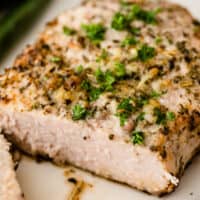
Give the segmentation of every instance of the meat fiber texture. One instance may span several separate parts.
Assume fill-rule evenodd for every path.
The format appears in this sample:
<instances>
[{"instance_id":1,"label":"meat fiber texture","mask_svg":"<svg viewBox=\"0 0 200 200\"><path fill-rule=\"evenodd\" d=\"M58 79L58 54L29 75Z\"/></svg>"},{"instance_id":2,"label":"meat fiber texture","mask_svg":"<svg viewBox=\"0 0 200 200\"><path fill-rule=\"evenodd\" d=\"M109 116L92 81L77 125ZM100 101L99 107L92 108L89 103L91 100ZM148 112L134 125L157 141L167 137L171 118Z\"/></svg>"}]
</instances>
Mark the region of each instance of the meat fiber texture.
<instances>
[{"instance_id":1,"label":"meat fiber texture","mask_svg":"<svg viewBox=\"0 0 200 200\"><path fill-rule=\"evenodd\" d=\"M103 177L123 183L135 188L157 195L172 192L179 182L186 165L200 148L200 25L187 10L178 5L164 1L132 1L120 3L118 0L100 1L86 1L79 6L63 13L48 24L35 43L27 46L23 52L17 57L12 67L6 70L0 77L0 126L7 138L24 151L31 155L42 155L51 159L58 164L69 163L92 172Z\"/></svg>"},{"instance_id":2,"label":"meat fiber texture","mask_svg":"<svg viewBox=\"0 0 200 200\"><path fill-rule=\"evenodd\" d=\"M22 194L18 183L16 179L16 175L14 169L14 165L12 161L11 155L9 153L9 144L1 134L0 137L0 199L3 200L23 200Z\"/></svg>"}]
</instances>

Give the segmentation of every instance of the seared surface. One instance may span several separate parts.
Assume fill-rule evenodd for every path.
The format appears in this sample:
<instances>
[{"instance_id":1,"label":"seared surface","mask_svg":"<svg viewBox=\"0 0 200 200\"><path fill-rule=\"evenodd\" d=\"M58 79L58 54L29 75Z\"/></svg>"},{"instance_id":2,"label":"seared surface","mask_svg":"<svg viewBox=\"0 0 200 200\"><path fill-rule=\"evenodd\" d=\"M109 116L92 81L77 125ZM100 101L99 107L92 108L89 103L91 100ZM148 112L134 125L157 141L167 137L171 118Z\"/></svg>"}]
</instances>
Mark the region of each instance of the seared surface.
<instances>
[{"instance_id":1,"label":"seared surface","mask_svg":"<svg viewBox=\"0 0 200 200\"><path fill-rule=\"evenodd\" d=\"M22 148L32 154L40 153L45 154L57 161L62 163L66 161L99 174L144 190L157 194L171 191L178 181L175 177L180 177L186 164L198 149L200 144L199 134L200 130L200 93L200 24L183 8L177 5L162 1L156 2L145 1L141 3L120 3L116 0L108 1L86 1L80 6L64 13L48 24L36 43L26 48L16 60L13 67L7 70L0 78L1 115L2 119L1 126ZM147 165L146 160L153 169L146 169L143 164ZM120 161L128 160L129 156L134 159L120 164ZM81 148L84 154L80 154L77 148ZM127 153L122 153L123 148L127 149ZM142 175L145 170L147 174L146 178ZM117 163L108 164L113 159ZM113 167L118 163L119 169ZM59 120L55 125L53 120ZM154 175L157 170L159 175ZM92 161L91 156L96 157ZM151 163L151 159L156 159Z\"/></svg>"}]
</instances>

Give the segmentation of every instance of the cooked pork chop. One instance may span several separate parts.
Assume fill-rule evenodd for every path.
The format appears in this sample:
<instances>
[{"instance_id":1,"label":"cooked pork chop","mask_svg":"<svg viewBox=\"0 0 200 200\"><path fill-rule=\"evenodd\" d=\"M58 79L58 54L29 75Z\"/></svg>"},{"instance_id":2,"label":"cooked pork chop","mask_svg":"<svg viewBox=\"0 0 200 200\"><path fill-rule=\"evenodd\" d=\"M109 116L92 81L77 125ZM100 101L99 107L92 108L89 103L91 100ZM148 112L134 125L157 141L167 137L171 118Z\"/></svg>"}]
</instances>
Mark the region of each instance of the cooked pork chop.
<instances>
[{"instance_id":1,"label":"cooked pork chop","mask_svg":"<svg viewBox=\"0 0 200 200\"><path fill-rule=\"evenodd\" d=\"M200 35L200 24L183 8L177 5L163 1L135 1L123 2L115 0L95 0L84 2L81 6L65 12L48 24L45 30L40 36L36 43L27 47L17 58L12 67L8 69L0 76L0 126L6 135L23 150L32 155L42 155L47 156L57 163L70 163L99 175L157 195L170 192L176 187L187 163L198 150L200 146Z\"/></svg>"},{"instance_id":2,"label":"cooked pork chop","mask_svg":"<svg viewBox=\"0 0 200 200\"><path fill-rule=\"evenodd\" d=\"M16 177L14 170L14 165L12 161L11 157L8 151L9 151L9 145L8 143L0 133L0 199L3 200L21 200L23 199L21 191L17 182Z\"/></svg>"}]
</instances>

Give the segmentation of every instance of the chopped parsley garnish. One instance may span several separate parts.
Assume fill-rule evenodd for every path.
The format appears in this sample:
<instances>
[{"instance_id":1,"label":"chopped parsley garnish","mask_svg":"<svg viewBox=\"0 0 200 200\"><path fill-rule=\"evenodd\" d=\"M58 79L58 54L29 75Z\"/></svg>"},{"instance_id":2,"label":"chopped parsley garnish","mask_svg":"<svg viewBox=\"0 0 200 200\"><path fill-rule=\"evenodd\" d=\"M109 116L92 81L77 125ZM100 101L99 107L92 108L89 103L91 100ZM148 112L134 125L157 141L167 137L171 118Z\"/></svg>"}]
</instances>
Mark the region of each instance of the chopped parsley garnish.
<instances>
[{"instance_id":1,"label":"chopped parsley garnish","mask_svg":"<svg viewBox=\"0 0 200 200\"><path fill-rule=\"evenodd\" d=\"M150 98L158 98L164 93L160 93L153 90L150 94Z\"/></svg>"},{"instance_id":2,"label":"chopped parsley garnish","mask_svg":"<svg viewBox=\"0 0 200 200\"><path fill-rule=\"evenodd\" d=\"M149 96L148 96L144 94L141 95L136 98L135 97L135 102L137 107L140 108L147 104L148 104L149 100Z\"/></svg>"},{"instance_id":3,"label":"chopped parsley garnish","mask_svg":"<svg viewBox=\"0 0 200 200\"><path fill-rule=\"evenodd\" d=\"M123 63L116 63L115 66L115 73L118 78L122 78L126 75L126 71L125 66Z\"/></svg>"},{"instance_id":4,"label":"chopped parsley garnish","mask_svg":"<svg viewBox=\"0 0 200 200\"><path fill-rule=\"evenodd\" d=\"M96 44L100 43L100 41L104 40L104 36L106 29L102 24L87 24L89 25L83 24L82 27L84 31L85 31L87 36L92 42Z\"/></svg>"},{"instance_id":5,"label":"chopped parsley garnish","mask_svg":"<svg viewBox=\"0 0 200 200\"><path fill-rule=\"evenodd\" d=\"M101 88L91 87L89 91L89 99L90 101L94 101L97 100L102 92Z\"/></svg>"},{"instance_id":6,"label":"chopped parsley garnish","mask_svg":"<svg viewBox=\"0 0 200 200\"><path fill-rule=\"evenodd\" d=\"M129 21L125 15L119 12L117 12L113 17L111 24L111 26L113 29L121 31L121 30L125 30L129 25Z\"/></svg>"},{"instance_id":7,"label":"chopped parsley garnish","mask_svg":"<svg viewBox=\"0 0 200 200\"><path fill-rule=\"evenodd\" d=\"M136 4L135 4L131 6L128 14L127 17L130 21L137 19L138 19L139 14L143 11L142 10L140 6Z\"/></svg>"},{"instance_id":8,"label":"chopped parsley garnish","mask_svg":"<svg viewBox=\"0 0 200 200\"><path fill-rule=\"evenodd\" d=\"M166 115L166 119L170 121L173 121L175 118L175 114L172 112L167 112Z\"/></svg>"},{"instance_id":9,"label":"chopped parsley garnish","mask_svg":"<svg viewBox=\"0 0 200 200\"><path fill-rule=\"evenodd\" d=\"M124 126L125 124L125 123L129 117L129 113L125 112L121 112L120 114L120 112L116 114L117 118L118 116L120 120L120 126Z\"/></svg>"},{"instance_id":10,"label":"chopped parsley garnish","mask_svg":"<svg viewBox=\"0 0 200 200\"><path fill-rule=\"evenodd\" d=\"M175 114L172 112L165 112L161 110L162 109L156 107L155 109L154 107L154 116L156 116L156 124L160 124L165 125L167 121L171 121L175 119Z\"/></svg>"},{"instance_id":11,"label":"chopped parsley garnish","mask_svg":"<svg viewBox=\"0 0 200 200\"><path fill-rule=\"evenodd\" d=\"M83 80L83 82L81 84L81 88L86 89L84 90L89 91L91 87L91 83L87 80Z\"/></svg>"},{"instance_id":12,"label":"chopped parsley garnish","mask_svg":"<svg viewBox=\"0 0 200 200\"><path fill-rule=\"evenodd\" d=\"M61 58L57 56L53 56L52 58L51 56L51 62L56 62L54 63L59 62L61 61Z\"/></svg>"},{"instance_id":13,"label":"chopped parsley garnish","mask_svg":"<svg viewBox=\"0 0 200 200\"><path fill-rule=\"evenodd\" d=\"M141 28L132 27L130 29L129 27L129 32L133 34L134 35L138 36L139 35L141 30L139 29Z\"/></svg>"},{"instance_id":14,"label":"chopped parsley garnish","mask_svg":"<svg viewBox=\"0 0 200 200\"><path fill-rule=\"evenodd\" d=\"M120 121L120 125L123 126L124 126L126 121L130 116L131 114L134 110L134 108L132 104L131 103L131 99L129 98L125 98L127 99L123 99L119 104L117 108L117 111L116 116L119 117Z\"/></svg>"},{"instance_id":15,"label":"chopped parsley garnish","mask_svg":"<svg viewBox=\"0 0 200 200\"><path fill-rule=\"evenodd\" d=\"M133 131L132 135L131 140L133 144L143 144L144 142L144 133L141 131Z\"/></svg>"},{"instance_id":16,"label":"chopped parsley garnish","mask_svg":"<svg viewBox=\"0 0 200 200\"><path fill-rule=\"evenodd\" d=\"M108 70L104 72L99 68L98 68L95 74L96 76L96 78L98 82L99 83L102 90L105 91L109 91L113 90L113 85L116 81L116 79L114 75L111 71Z\"/></svg>"},{"instance_id":17,"label":"chopped parsley garnish","mask_svg":"<svg viewBox=\"0 0 200 200\"><path fill-rule=\"evenodd\" d=\"M102 60L106 60L108 56L108 52L104 49L103 49L100 56L96 59L96 62L100 62Z\"/></svg>"},{"instance_id":18,"label":"chopped parsley garnish","mask_svg":"<svg viewBox=\"0 0 200 200\"><path fill-rule=\"evenodd\" d=\"M102 92L101 88L97 88L91 85L91 84L88 80L84 80L81 85L81 88L85 89L88 93L89 99L91 101L93 101L97 100Z\"/></svg>"},{"instance_id":19,"label":"chopped parsley garnish","mask_svg":"<svg viewBox=\"0 0 200 200\"><path fill-rule=\"evenodd\" d=\"M132 20L136 19L141 20L148 24L152 24L156 23L157 19L156 18L157 15L160 11L160 9L153 10L149 11L143 9L138 5L136 4L132 6L130 12L128 13L128 17L131 21Z\"/></svg>"},{"instance_id":20,"label":"chopped parsley garnish","mask_svg":"<svg viewBox=\"0 0 200 200\"><path fill-rule=\"evenodd\" d=\"M136 122L142 121L146 118L143 117L145 116L145 112L141 112L138 116L137 115Z\"/></svg>"},{"instance_id":21,"label":"chopped parsley garnish","mask_svg":"<svg viewBox=\"0 0 200 200\"><path fill-rule=\"evenodd\" d=\"M78 120L85 119L87 115L87 110L79 104L77 104L73 107L72 112L72 119L74 120Z\"/></svg>"},{"instance_id":22,"label":"chopped parsley garnish","mask_svg":"<svg viewBox=\"0 0 200 200\"><path fill-rule=\"evenodd\" d=\"M134 45L136 45L138 41L133 37L128 37L126 38L122 41L121 46L124 47Z\"/></svg>"},{"instance_id":23,"label":"chopped parsley garnish","mask_svg":"<svg viewBox=\"0 0 200 200\"><path fill-rule=\"evenodd\" d=\"M144 44L138 51L138 59L144 62L154 57L156 54L155 48L151 47L146 44Z\"/></svg>"},{"instance_id":24,"label":"chopped parsley garnish","mask_svg":"<svg viewBox=\"0 0 200 200\"><path fill-rule=\"evenodd\" d=\"M75 30L70 28L66 26L63 26L63 33L68 36L71 35L75 34L77 32Z\"/></svg>"},{"instance_id":25,"label":"chopped parsley garnish","mask_svg":"<svg viewBox=\"0 0 200 200\"><path fill-rule=\"evenodd\" d=\"M131 99L129 98L125 98L127 99L123 99L120 103L117 108L119 110L127 111L128 112L132 112L133 110L133 105L131 103Z\"/></svg>"},{"instance_id":26,"label":"chopped parsley garnish","mask_svg":"<svg viewBox=\"0 0 200 200\"><path fill-rule=\"evenodd\" d=\"M84 66L80 65L76 67L76 73L80 74L81 73L83 72L83 67Z\"/></svg>"},{"instance_id":27,"label":"chopped parsley garnish","mask_svg":"<svg viewBox=\"0 0 200 200\"><path fill-rule=\"evenodd\" d=\"M162 42L162 38L158 36L157 38L156 36L155 42L156 44L160 44Z\"/></svg>"},{"instance_id":28,"label":"chopped parsley garnish","mask_svg":"<svg viewBox=\"0 0 200 200\"><path fill-rule=\"evenodd\" d=\"M166 113L162 111L161 110L161 109L156 107L155 109L154 107L154 116L156 116L156 124L165 124L166 122Z\"/></svg>"}]
</instances>

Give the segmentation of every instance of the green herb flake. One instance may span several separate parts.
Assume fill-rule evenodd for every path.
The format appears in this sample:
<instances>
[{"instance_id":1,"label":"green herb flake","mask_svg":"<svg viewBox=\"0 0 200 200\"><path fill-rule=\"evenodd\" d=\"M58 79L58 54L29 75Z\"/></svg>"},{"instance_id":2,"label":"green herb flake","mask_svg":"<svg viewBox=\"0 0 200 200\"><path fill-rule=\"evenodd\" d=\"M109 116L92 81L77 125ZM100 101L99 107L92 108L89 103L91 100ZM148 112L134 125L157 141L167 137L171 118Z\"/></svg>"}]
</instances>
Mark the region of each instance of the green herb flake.
<instances>
[{"instance_id":1,"label":"green herb flake","mask_svg":"<svg viewBox=\"0 0 200 200\"><path fill-rule=\"evenodd\" d=\"M114 75L111 71L107 70L108 71L104 72L99 68L98 68L95 74L96 76L96 78L98 82L99 83L102 90L105 91L109 91L113 90L113 85L116 81L116 79Z\"/></svg>"},{"instance_id":2,"label":"green herb flake","mask_svg":"<svg viewBox=\"0 0 200 200\"><path fill-rule=\"evenodd\" d=\"M104 36L106 29L102 24L87 24L89 25L84 24L83 23L82 28L86 33L87 36L93 43L98 44L100 43L100 41L104 40Z\"/></svg>"},{"instance_id":3,"label":"green herb flake","mask_svg":"<svg viewBox=\"0 0 200 200\"><path fill-rule=\"evenodd\" d=\"M127 99L123 99L118 106L117 109L120 110L131 112L133 111L133 105L131 103L131 99L129 98L125 98Z\"/></svg>"},{"instance_id":4,"label":"green herb flake","mask_svg":"<svg viewBox=\"0 0 200 200\"><path fill-rule=\"evenodd\" d=\"M101 88L91 87L90 91L89 92L89 99L90 101L94 101L98 99L102 92Z\"/></svg>"},{"instance_id":5,"label":"green herb flake","mask_svg":"<svg viewBox=\"0 0 200 200\"><path fill-rule=\"evenodd\" d=\"M134 110L134 108L132 104L131 103L131 99L129 98L125 98L127 99L123 99L119 104L117 108L117 111L116 116L119 117L120 121L120 126L124 126L125 124L125 123L131 114Z\"/></svg>"},{"instance_id":6,"label":"green herb flake","mask_svg":"<svg viewBox=\"0 0 200 200\"><path fill-rule=\"evenodd\" d=\"M52 58L51 56L51 60L50 58L51 62L55 62L56 63L61 61L61 58L57 56L53 56Z\"/></svg>"},{"instance_id":7,"label":"green herb flake","mask_svg":"<svg viewBox=\"0 0 200 200\"><path fill-rule=\"evenodd\" d=\"M175 114L172 112L167 112L166 115L166 119L170 121L173 121L175 118Z\"/></svg>"},{"instance_id":8,"label":"green herb flake","mask_svg":"<svg viewBox=\"0 0 200 200\"><path fill-rule=\"evenodd\" d=\"M119 12L117 12L113 17L111 24L111 26L113 29L121 31L121 30L125 30L129 25L129 21L125 15Z\"/></svg>"},{"instance_id":9,"label":"green herb flake","mask_svg":"<svg viewBox=\"0 0 200 200\"><path fill-rule=\"evenodd\" d=\"M156 124L160 124L164 125L168 122L166 121L173 121L175 118L175 114L172 112L165 112L161 111L161 109L156 107L155 109L154 107L154 116L156 116Z\"/></svg>"},{"instance_id":10,"label":"green herb flake","mask_svg":"<svg viewBox=\"0 0 200 200\"><path fill-rule=\"evenodd\" d=\"M85 89L88 93L89 99L89 101L93 101L97 100L102 92L101 88L97 88L91 85L91 84L88 80L84 80L81 84L81 88Z\"/></svg>"},{"instance_id":11,"label":"green herb flake","mask_svg":"<svg viewBox=\"0 0 200 200\"><path fill-rule=\"evenodd\" d=\"M146 118L144 118L145 116L145 112L141 112L138 116L137 115L136 122L142 121Z\"/></svg>"},{"instance_id":12,"label":"green herb flake","mask_svg":"<svg viewBox=\"0 0 200 200\"><path fill-rule=\"evenodd\" d=\"M120 126L124 126L125 124L125 123L129 117L129 113L125 112L121 112L123 113L117 113L116 116L119 117L120 121Z\"/></svg>"},{"instance_id":13,"label":"green herb flake","mask_svg":"<svg viewBox=\"0 0 200 200\"><path fill-rule=\"evenodd\" d=\"M82 73L84 68L82 67L84 66L81 65L77 66L75 71L77 72L75 73L81 74Z\"/></svg>"},{"instance_id":14,"label":"green herb flake","mask_svg":"<svg viewBox=\"0 0 200 200\"><path fill-rule=\"evenodd\" d=\"M77 120L85 119L87 115L87 110L79 104L77 104L73 107L72 112L72 119L76 121Z\"/></svg>"},{"instance_id":15,"label":"green herb flake","mask_svg":"<svg viewBox=\"0 0 200 200\"><path fill-rule=\"evenodd\" d=\"M160 95L161 97L163 93L159 93L159 92L153 90L150 94L150 98L154 98L155 99L160 97Z\"/></svg>"},{"instance_id":16,"label":"green herb flake","mask_svg":"<svg viewBox=\"0 0 200 200\"><path fill-rule=\"evenodd\" d=\"M154 10L149 11L147 10L142 9L139 5L136 4L132 6L129 13L128 14L128 18L131 20L137 19L143 21L148 24L155 24L157 21L157 15L161 10L159 8Z\"/></svg>"},{"instance_id":17,"label":"green herb flake","mask_svg":"<svg viewBox=\"0 0 200 200\"><path fill-rule=\"evenodd\" d=\"M63 33L68 36L71 35L75 34L77 32L75 30L70 28L66 26L63 26Z\"/></svg>"},{"instance_id":18,"label":"green herb flake","mask_svg":"<svg viewBox=\"0 0 200 200\"><path fill-rule=\"evenodd\" d=\"M142 95L141 95L137 97L136 97L134 101L135 101L136 105L138 108L142 108L143 106L148 104L149 100L149 96L148 96L144 94Z\"/></svg>"},{"instance_id":19,"label":"green herb flake","mask_svg":"<svg viewBox=\"0 0 200 200\"><path fill-rule=\"evenodd\" d=\"M144 62L154 57L156 54L155 48L151 47L146 44L144 44L138 51L138 59Z\"/></svg>"},{"instance_id":20,"label":"green herb flake","mask_svg":"<svg viewBox=\"0 0 200 200\"><path fill-rule=\"evenodd\" d=\"M128 37L126 38L122 41L121 46L124 47L134 45L136 45L138 41L133 37Z\"/></svg>"},{"instance_id":21,"label":"green herb flake","mask_svg":"<svg viewBox=\"0 0 200 200\"><path fill-rule=\"evenodd\" d=\"M141 29L140 28L132 27L130 29L129 27L129 32L136 36L140 35Z\"/></svg>"},{"instance_id":22,"label":"green herb flake","mask_svg":"<svg viewBox=\"0 0 200 200\"><path fill-rule=\"evenodd\" d=\"M117 62L115 65L115 73L118 78L123 78L126 74L126 72L125 65L122 63Z\"/></svg>"},{"instance_id":23,"label":"green herb flake","mask_svg":"<svg viewBox=\"0 0 200 200\"><path fill-rule=\"evenodd\" d=\"M139 144L140 145L144 143L144 133L141 131L133 131L132 135L131 140L133 144Z\"/></svg>"},{"instance_id":24,"label":"green herb flake","mask_svg":"<svg viewBox=\"0 0 200 200\"><path fill-rule=\"evenodd\" d=\"M108 52L104 49L103 49L100 56L96 59L96 62L100 62L102 60L106 60L108 56Z\"/></svg>"},{"instance_id":25,"label":"green herb flake","mask_svg":"<svg viewBox=\"0 0 200 200\"><path fill-rule=\"evenodd\" d=\"M157 107L155 108L154 109L154 116L156 116L156 124L164 124L162 125L166 124L166 113L162 111L161 110L161 109Z\"/></svg>"},{"instance_id":26,"label":"green herb flake","mask_svg":"<svg viewBox=\"0 0 200 200\"><path fill-rule=\"evenodd\" d=\"M81 88L87 90L85 91L89 91L91 87L91 83L87 80L83 80L83 82L81 84Z\"/></svg>"},{"instance_id":27,"label":"green herb flake","mask_svg":"<svg viewBox=\"0 0 200 200\"><path fill-rule=\"evenodd\" d=\"M159 37L156 37L155 42L157 44L163 43L161 42L163 41L161 37L157 36Z\"/></svg>"},{"instance_id":28,"label":"green herb flake","mask_svg":"<svg viewBox=\"0 0 200 200\"><path fill-rule=\"evenodd\" d=\"M136 4L132 5L130 10L127 16L130 21L134 20L139 18L139 16L143 10L142 10L140 6Z\"/></svg>"}]
</instances>

